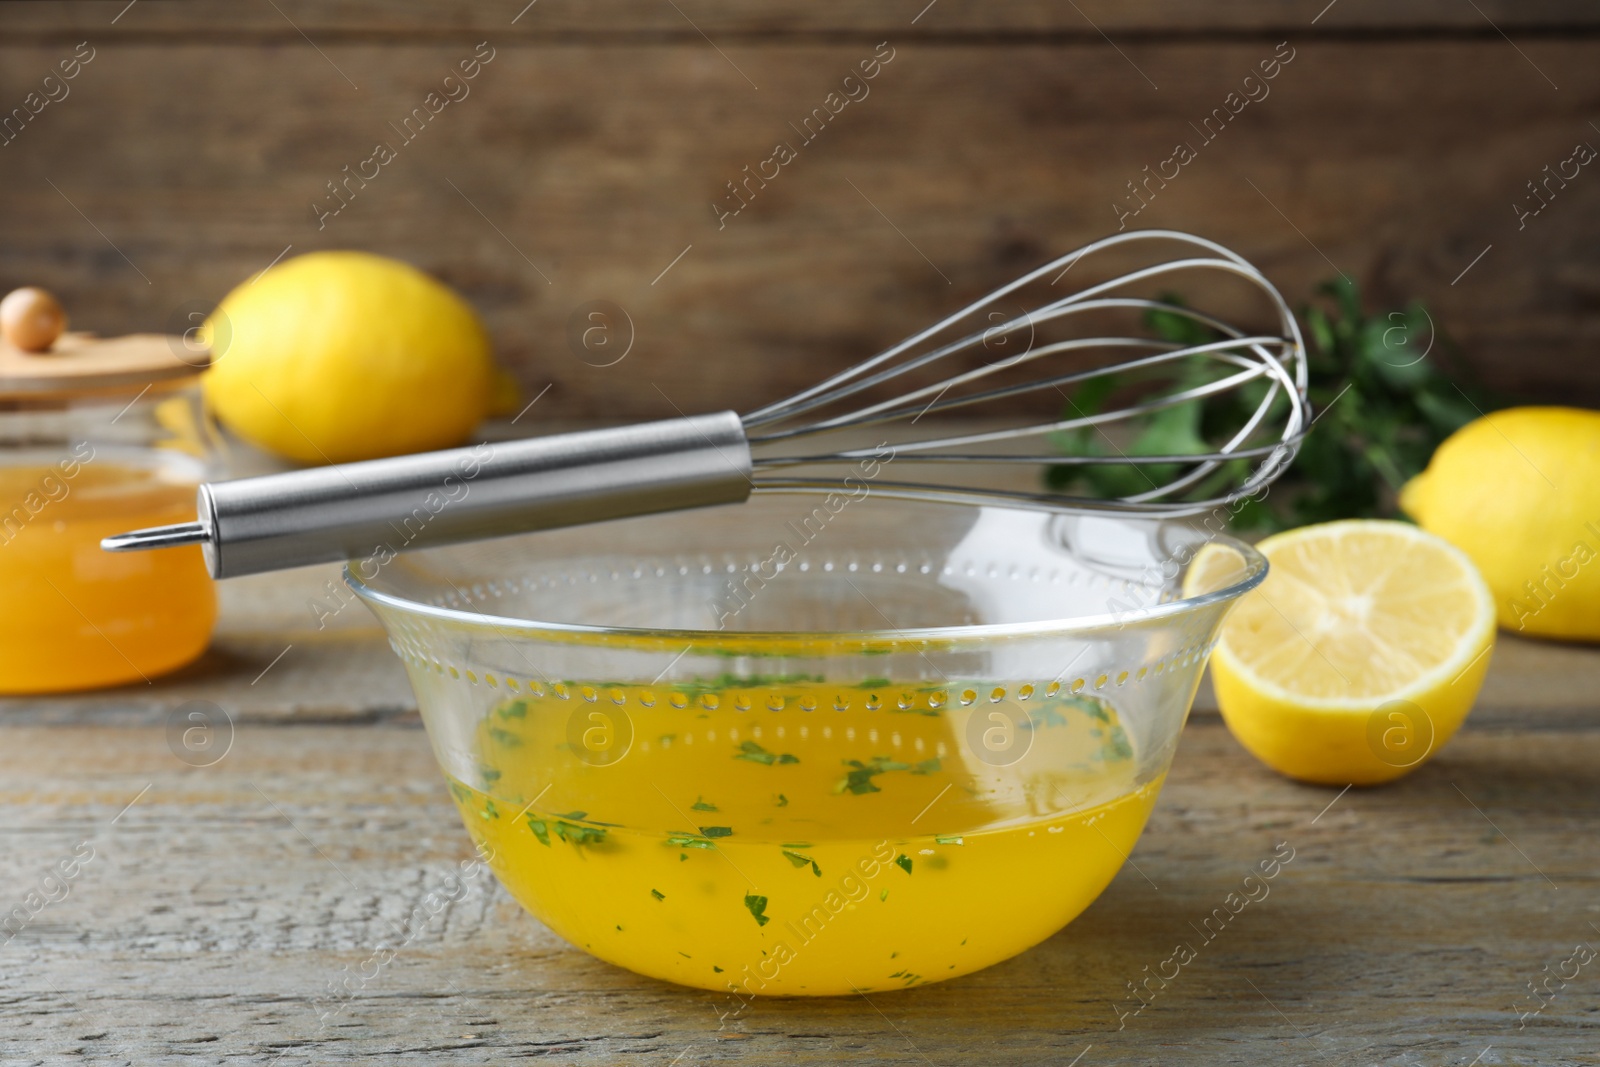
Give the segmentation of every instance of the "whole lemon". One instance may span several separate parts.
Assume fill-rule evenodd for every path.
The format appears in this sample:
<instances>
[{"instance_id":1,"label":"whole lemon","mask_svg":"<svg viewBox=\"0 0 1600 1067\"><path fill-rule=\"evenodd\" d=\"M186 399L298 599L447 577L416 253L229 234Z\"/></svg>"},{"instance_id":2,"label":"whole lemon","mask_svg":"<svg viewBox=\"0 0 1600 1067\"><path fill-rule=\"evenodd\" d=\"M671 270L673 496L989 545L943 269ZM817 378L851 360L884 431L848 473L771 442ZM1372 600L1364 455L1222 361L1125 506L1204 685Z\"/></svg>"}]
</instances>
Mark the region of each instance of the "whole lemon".
<instances>
[{"instance_id":1,"label":"whole lemon","mask_svg":"<svg viewBox=\"0 0 1600 1067\"><path fill-rule=\"evenodd\" d=\"M272 267L235 288L205 322L204 334L214 359L203 380L206 397L221 421L240 437L275 454L306 463L345 462L447 447L463 442L489 410L495 374L488 336L472 309L448 287L406 263L359 251L328 251L302 255Z\"/></svg>"},{"instance_id":2,"label":"whole lemon","mask_svg":"<svg viewBox=\"0 0 1600 1067\"><path fill-rule=\"evenodd\" d=\"M1521 407L1493 413L1463 427L1439 445L1427 469L1403 487L1400 507L1423 527L1456 545L1474 561L1492 590L1501 627L1521 633L1567 639L1600 640L1600 412L1561 407Z\"/></svg>"}]
</instances>

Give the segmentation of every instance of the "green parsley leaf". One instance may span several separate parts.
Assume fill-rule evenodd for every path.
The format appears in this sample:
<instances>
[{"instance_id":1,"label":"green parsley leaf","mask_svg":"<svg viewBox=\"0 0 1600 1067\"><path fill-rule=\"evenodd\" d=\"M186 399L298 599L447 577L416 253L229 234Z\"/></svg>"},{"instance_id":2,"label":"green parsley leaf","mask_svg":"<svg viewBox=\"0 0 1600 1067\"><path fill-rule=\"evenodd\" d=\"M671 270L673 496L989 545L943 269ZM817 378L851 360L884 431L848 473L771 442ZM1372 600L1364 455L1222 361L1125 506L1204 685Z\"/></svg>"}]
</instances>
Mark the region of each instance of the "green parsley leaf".
<instances>
[{"instance_id":1,"label":"green parsley leaf","mask_svg":"<svg viewBox=\"0 0 1600 1067\"><path fill-rule=\"evenodd\" d=\"M1055 706L1045 705L1029 714L1030 723L1037 728L1061 726L1066 724L1066 719Z\"/></svg>"},{"instance_id":2,"label":"green parsley leaf","mask_svg":"<svg viewBox=\"0 0 1600 1067\"><path fill-rule=\"evenodd\" d=\"M1504 404L1473 384L1452 354L1452 345L1417 301L1386 313L1367 314L1355 281L1343 275L1316 288L1317 304L1301 307L1308 352L1308 394L1321 421L1273 488L1271 499L1249 500L1231 510L1236 528L1273 530L1345 518L1394 516L1400 485L1424 468L1437 445L1462 424ZM1128 421L1133 440L1115 447L1131 456L1207 451L1245 425L1267 396L1268 383L1261 379L1196 402L1155 410ZM1174 464L1144 463L1139 466L1063 465L1047 467L1047 484L1055 490L1120 497L1169 480L1181 470ZM1145 325L1158 338L1185 346L1217 340L1222 336L1184 311L1182 298L1169 293L1158 298L1170 307L1146 312ZM1108 409L1140 379L1130 375L1105 375L1081 386L1070 397L1066 414L1074 419ZM1234 371L1211 358L1196 357L1174 366L1170 392L1205 386ZM1216 495L1249 474L1255 462L1242 459L1225 463L1190 489L1196 499ZM1093 426L1054 435L1054 444L1068 455L1109 455ZM1282 413L1286 402L1279 396L1274 411Z\"/></svg>"},{"instance_id":3,"label":"green parsley leaf","mask_svg":"<svg viewBox=\"0 0 1600 1067\"><path fill-rule=\"evenodd\" d=\"M658 901L662 901L665 899L665 895L653 888L650 891L651 896Z\"/></svg>"},{"instance_id":4,"label":"green parsley leaf","mask_svg":"<svg viewBox=\"0 0 1600 1067\"><path fill-rule=\"evenodd\" d=\"M503 719L521 719L525 718L527 707L526 701L516 700L500 707L497 714Z\"/></svg>"},{"instance_id":5,"label":"green parsley leaf","mask_svg":"<svg viewBox=\"0 0 1600 1067\"><path fill-rule=\"evenodd\" d=\"M522 739L518 735L497 727L493 727L488 732L491 739L503 748L514 748L522 746Z\"/></svg>"},{"instance_id":6,"label":"green parsley leaf","mask_svg":"<svg viewBox=\"0 0 1600 1067\"><path fill-rule=\"evenodd\" d=\"M899 854L894 861L895 864L902 868L908 875L912 873L913 867L913 862L911 858L903 854Z\"/></svg>"},{"instance_id":7,"label":"green parsley leaf","mask_svg":"<svg viewBox=\"0 0 1600 1067\"><path fill-rule=\"evenodd\" d=\"M795 868L802 868L810 865L813 861L808 857L783 848L782 854Z\"/></svg>"},{"instance_id":8,"label":"green parsley leaf","mask_svg":"<svg viewBox=\"0 0 1600 1067\"><path fill-rule=\"evenodd\" d=\"M527 824L538 840L547 847L551 846L547 823L543 820L528 816Z\"/></svg>"},{"instance_id":9,"label":"green parsley leaf","mask_svg":"<svg viewBox=\"0 0 1600 1067\"><path fill-rule=\"evenodd\" d=\"M715 805L705 801L700 797L697 796L696 802L691 805L691 810L711 812L715 812L719 810Z\"/></svg>"},{"instance_id":10,"label":"green parsley leaf","mask_svg":"<svg viewBox=\"0 0 1600 1067\"><path fill-rule=\"evenodd\" d=\"M781 807L787 806L789 802L787 797L783 794L777 794L777 802L776 806Z\"/></svg>"},{"instance_id":11,"label":"green parsley leaf","mask_svg":"<svg viewBox=\"0 0 1600 1067\"><path fill-rule=\"evenodd\" d=\"M592 826L586 826L562 820L556 822L554 827L556 835L577 846L585 846L597 844L603 842L607 836L607 830Z\"/></svg>"},{"instance_id":12,"label":"green parsley leaf","mask_svg":"<svg viewBox=\"0 0 1600 1067\"><path fill-rule=\"evenodd\" d=\"M750 912L757 922L758 926L765 926L770 920L764 913L768 903L768 897L759 895L746 894L744 898L744 905Z\"/></svg>"},{"instance_id":13,"label":"green parsley leaf","mask_svg":"<svg viewBox=\"0 0 1600 1067\"><path fill-rule=\"evenodd\" d=\"M887 772L911 769L910 765L881 756L875 756L869 761L849 760L843 761L845 765L852 768L834 788L834 793L841 793L847 790L853 794L860 795L882 791L872 780L876 776Z\"/></svg>"},{"instance_id":14,"label":"green parsley leaf","mask_svg":"<svg viewBox=\"0 0 1600 1067\"><path fill-rule=\"evenodd\" d=\"M939 844L952 845L964 845L963 837L959 835L945 835L935 837L935 842Z\"/></svg>"},{"instance_id":15,"label":"green parsley leaf","mask_svg":"<svg viewBox=\"0 0 1600 1067\"><path fill-rule=\"evenodd\" d=\"M707 838L721 838L728 837L733 835L732 827L718 826L699 827L700 834Z\"/></svg>"},{"instance_id":16,"label":"green parsley leaf","mask_svg":"<svg viewBox=\"0 0 1600 1067\"><path fill-rule=\"evenodd\" d=\"M691 848L710 850L715 848L714 842L700 835L685 833L673 833L668 835L665 843L670 847Z\"/></svg>"},{"instance_id":17,"label":"green parsley leaf","mask_svg":"<svg viewBox=\"0 0 1600 1067\"><path fill-rule=\"evenodd\" d=\"M771 752L758 743L752 740L747 740L740 743L740 751L734 755L734 759L745 760L770 766L777 764L794 764L799 762L799 758L791 754L776 754Z\"/></svg>"}]
</instances>

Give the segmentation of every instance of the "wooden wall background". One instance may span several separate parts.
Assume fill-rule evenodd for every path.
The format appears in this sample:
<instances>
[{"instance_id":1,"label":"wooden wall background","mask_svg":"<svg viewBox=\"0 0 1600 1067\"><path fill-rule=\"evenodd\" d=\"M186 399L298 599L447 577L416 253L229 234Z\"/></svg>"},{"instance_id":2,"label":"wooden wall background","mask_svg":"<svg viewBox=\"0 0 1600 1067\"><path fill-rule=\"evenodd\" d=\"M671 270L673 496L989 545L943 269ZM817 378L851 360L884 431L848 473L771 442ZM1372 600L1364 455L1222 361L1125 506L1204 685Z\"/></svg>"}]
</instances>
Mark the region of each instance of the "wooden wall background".
<instances>
[{"instance_id":1,"label":"wooden wall background","mask_svg":"<svg viewBox=\"0 0 1600 1067\"><path fill-rule=\"evenodd\" d=\"M1112 205L1142 168L1159 160L1284 40L1295 59L1135 222L1197 230L1251 255L1297 302L1336 268L1354 275L1377 302L1421 298L1490 384L1540 398L1600 404L1600 166L1588 167L1520 230L1512 203L1581 141L1600 147L1600 7L1580 0L1224 0L1203 5L1172 0L900 0L870 4L828 0L496 0L490 3L92 1L0 4L0 108L15 108L81 40L96 51L69 89L0 149L0 288L35 282L59 292L80 326L107 332L169 328L281 254L353 246L405 258L457 285L484 313L502 357L533 393L551 383L541 417L665 417L672 408L749 407L856 359L1043 259L1117 227ZM870 89L720 231L709 205L884 40L895 54ZM496 56L470 86L320 231L310 205L355 164L484 40ZM601 298L620 304L634 321L635 344L622 364L595 368L569 352L565 330L575 308Z\"/></svg>"}]
</instances>

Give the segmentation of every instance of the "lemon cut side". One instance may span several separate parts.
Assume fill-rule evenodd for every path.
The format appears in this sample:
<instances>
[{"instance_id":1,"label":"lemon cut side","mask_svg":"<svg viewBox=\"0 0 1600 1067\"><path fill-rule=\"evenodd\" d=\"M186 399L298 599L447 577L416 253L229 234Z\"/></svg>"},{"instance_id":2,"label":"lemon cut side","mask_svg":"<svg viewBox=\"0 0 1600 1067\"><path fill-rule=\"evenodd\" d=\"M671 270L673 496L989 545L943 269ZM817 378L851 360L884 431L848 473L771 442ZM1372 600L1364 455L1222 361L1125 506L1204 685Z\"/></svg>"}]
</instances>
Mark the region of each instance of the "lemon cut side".
<instances>
[{"instance_id":1,"label":"lemon cut side","mask_svg":"<svg viewBox=\"0 0 1600 1067\"><path fill-rule=\"evenodd\" d=\"M1307 527L1270 537L1257 546L1271 566L1264 583L1241 600L1225 623L1211 666L1224 721L1244 747L1270 766L1291 777L1322 784L1373 784L1397 778L1420 765L1452 736L1472 706L1488 666L1496 625L1494 599L1469 557L1440 538L1399 521L1351 520Z\"/></svg>"}]
</instances>

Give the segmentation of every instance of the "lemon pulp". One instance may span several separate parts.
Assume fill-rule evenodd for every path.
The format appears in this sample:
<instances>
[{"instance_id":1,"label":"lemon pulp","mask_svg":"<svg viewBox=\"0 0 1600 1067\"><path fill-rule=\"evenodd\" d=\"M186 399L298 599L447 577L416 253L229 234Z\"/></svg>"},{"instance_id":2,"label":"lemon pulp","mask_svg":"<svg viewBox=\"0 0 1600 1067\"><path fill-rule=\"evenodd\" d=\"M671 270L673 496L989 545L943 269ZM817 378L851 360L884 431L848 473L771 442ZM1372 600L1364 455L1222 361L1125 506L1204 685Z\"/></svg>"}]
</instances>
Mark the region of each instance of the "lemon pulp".
<instances>
[{"instance_id":1,"label":"lemon pulp","mask_svg":"<svg viewBox=\"0 0 1600 1067\"><path fill-rule=\"evenodd\" d=\"M1454 734L1471 707L1488 666L1496 619L1489 590L1466 555L1440 538L1401 522L1350 520L1301 528L1268 538L1257 546L1272 568L1261 586L1243 597L1225 623L1211 664L1220 708L1231 731L1247 749L1270 766L1293 777L1324 784L1373 784L1399 777L1428 758ZM1220 552L1208 562L1214 570L1228 566Z\"/></svg>"},{"instance_id":2,"label":"lemon pulp","mask_svg":"<svg viewBox=\"0 0 1600 1067\"><path fill-rule=\"evenodd\" d=\"M656 978L740 995L828 995L911 986L964 974L1007 958L1050 936L1082 911L1114 877L1140 833L1161 786L1160 777L1138 782L1132 746L1112 707L1099 700L1066 697L1012 706L1033 734L1026 756L1004 767L973 758L965 737L970 715L986 716L994 707L936 708L914 687L854 689L788 683L703 692L675 708L665 694L619 686L577 691L507 700L478 728L478 783L450 781L463 820L501 881L518 901L560 936L603 959ZM626 755L611 763L583 757L586 731L632 733Z\"/></svg>"}]
</instances>

